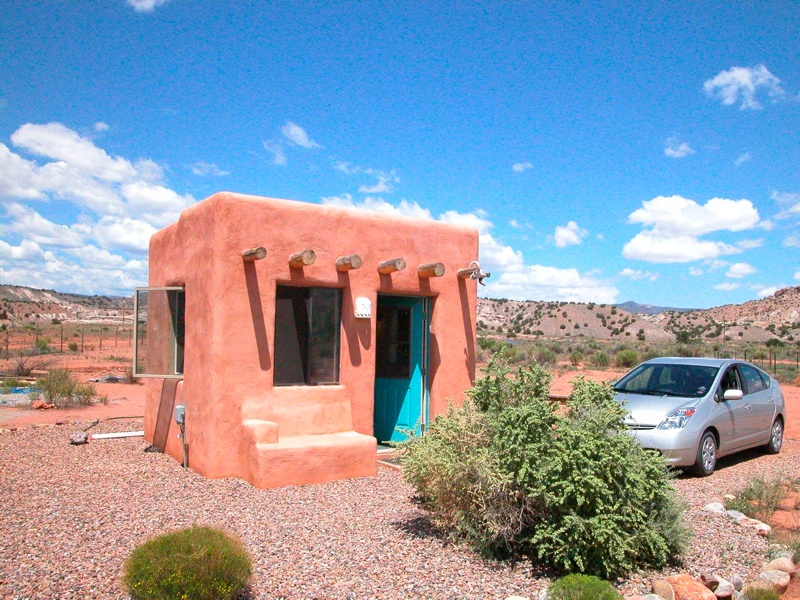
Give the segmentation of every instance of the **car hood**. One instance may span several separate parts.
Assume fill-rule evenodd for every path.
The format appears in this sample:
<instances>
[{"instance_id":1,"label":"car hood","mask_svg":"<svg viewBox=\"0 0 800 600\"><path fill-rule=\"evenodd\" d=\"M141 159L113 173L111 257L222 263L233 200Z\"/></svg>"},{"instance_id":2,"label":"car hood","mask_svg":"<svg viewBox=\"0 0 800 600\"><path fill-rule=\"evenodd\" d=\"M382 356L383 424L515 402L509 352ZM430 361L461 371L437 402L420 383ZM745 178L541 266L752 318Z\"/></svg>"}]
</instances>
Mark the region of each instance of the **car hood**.
<instances>
[{"instance_id":1,"label":"car hood","mask_svg":"<svg viewBox=\"0 0 800 600\"><path fill-rule=\"evenodd\" d=\"M629 411L629 416L625 419L626 423L633 423L644 426L657 426L665 419L667 415L676 409L685 406L695 406L699 399L673 396L657 396L617 392L614 397Z\"/></svg>"}]
</instances>

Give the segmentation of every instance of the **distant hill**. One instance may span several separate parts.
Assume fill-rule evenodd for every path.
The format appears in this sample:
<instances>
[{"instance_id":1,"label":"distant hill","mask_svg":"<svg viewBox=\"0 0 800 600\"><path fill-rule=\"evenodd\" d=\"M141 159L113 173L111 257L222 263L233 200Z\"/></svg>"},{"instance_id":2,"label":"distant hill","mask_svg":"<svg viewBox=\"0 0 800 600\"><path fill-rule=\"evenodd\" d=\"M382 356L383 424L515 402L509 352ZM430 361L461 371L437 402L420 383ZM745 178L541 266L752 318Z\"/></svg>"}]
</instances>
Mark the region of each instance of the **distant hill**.
<instances>
[{"instance_id":1,"label":"distant hill","mask_svg":"<svg viewBox=\"0 0 800 600\"><path fill-rule=\"evenodd\" d=\"M737 305L728 305L705 310L665 308L629 302L618 305L590 303L500 300L479 298L477 309L479 331L504 335L558 338L584 337L601 340L643 340L657 342L680 340L725 338L745 342L764 342L776 338L789 342L800 340L800 286L780 290L770 297Z\"/></svg>"},{"instance_id":2,"label":"distant hill","mask_svg":"<svg viewBox=\"0 0 800 600\"><path fill-rule=\"evenodd\" d=\"M662 307L645 304L640 304L633 301L628 301L623 303L614 305L632 314L638 314L649 315L662 313L667 311L684 312L688 312L696 309Z\"/></svg>"},{"instance_id":3,"label":"distant hill","mask_svg":"<svg viewBox=\"0 0 800 600\"><path fill-rule=\"evenodd\" d=\"M0 285L0 324L39 323L50 323L54 319L64 322L86 322L101 321L105 322L122 320L123 314L130 318L133 305L132 298L105 296L93 296L59 292L52 290L38 289L20 286Z\"/></svg>"}]
</instances>

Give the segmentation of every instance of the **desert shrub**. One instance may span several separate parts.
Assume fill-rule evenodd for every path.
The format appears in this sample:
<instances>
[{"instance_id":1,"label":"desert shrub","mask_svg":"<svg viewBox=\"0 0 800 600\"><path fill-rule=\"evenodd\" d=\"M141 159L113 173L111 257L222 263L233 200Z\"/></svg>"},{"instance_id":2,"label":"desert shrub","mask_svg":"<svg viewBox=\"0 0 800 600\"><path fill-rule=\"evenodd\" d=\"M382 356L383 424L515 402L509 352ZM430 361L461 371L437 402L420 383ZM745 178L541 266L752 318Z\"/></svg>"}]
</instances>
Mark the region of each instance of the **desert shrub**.
<instances>
[{"instance_id":1,"label":"desert shrub","mask_svg":"<svg viewBox=\"0 0 800 600\"><path fill-rule=\"evenodd\" d=\"M463 407L452 406L447 414L433 421L426 436L404 441L404 476L413 485L435 521L456 538L467 541L484 554L496 557L526 555L560 571L590 573L609 578L643 566L662 566L681 552L687 536L663 457L643 450L626 431L623 421L625 410L615 401L610 386L578 378L565 408L548 401L551 377L539 364L516 369L512 374L502 352L484 369L485 377L476 381Z\"/></svg>"},{"instance_id":2,"label":"desert shrub","mask_svg":"<svg viewBox=\"0 0 800 600\"><path fill-rule=\"evenodd\" d=\"M37 381L36 386L43 400L60 408L77 404L82 405L88 405L96 395L96 390L92 384L80 384L68 370L62 369L54 369L49 371L46 377Z\"/></svg>"},{"instance_id":3,"label":"desert shrub","mask_svg":"<svg viewBox=\"0 0 800 600\"><path fill-rule=\"evenodd\" d=\"M598 578L590 575L571 574L556 581L548 588L547 600L621 600L622 596L618 594L610 582Z\"/></svg>"},{"instance_id":4,"label":"desert shrub","mask_svg":"<svg viewBox=\"0 0 800 600\"><path fill-rule=\"evenodd\" d=\"M570 353L570 361L573 366L579 366L584 358L583 353L579 350L575 350Z\"/></svg>"},{"instance_id":5,"label":"desert shrub","mask_svg":"<svg viewBox=\"0 0 800 600\"><path fill-rule=\"evenodd\" d=\"M754 518L764 521L769 520L778 508L787 494L787 488L782 478L777 478L767 480L756 478L750 480L742 491L733 498L725 500L725 507L729 510L736 510Z\"/></svg>"},{"instance_id":6,"label":"desert shrub","mask_svg":"<svg viewBox=\"0 0 800 600\"><path fill-rule=\"evenodd\" d=\"M78 348L78 344L75 342L72 342L68 343L68 349L73 352L77 352Z\"/></svg>"},{"instance_id":7,"label":"desert shrub","mask_svg":"<svg viewBox=\"0 0 800 600\"><path fill-rule=\"evenodd\" d=\"M553 352L546 348L542 348L537 351L535 358L537 363L543 366L553 366L557 364L557 355Z\"/></svg>"},{"instance_id":8,"label":"desert shrub","mask_svg":"<svg viewBox=\"0 0 800 600\"><path fill-rule=\"evenodd\" d=\"M209 527L194 526L189 528L158 536L137 547L125 561L122 582L132 597L138 600L191 598L197 600L233 599L245 589L252 570L252 560L242 543L222 531Z\"/></svg>"},{"instance_id":9,"label":"desert shrub","mask_svg":"<svg viewBox=\"0 0 800 600\"><path fill-rule=\"evenodd\" d=\"M631 368L637 364L638 364L638 355L636 351L631 349L625 349L617 352L615 356L615 363L618 367L627 368Z\"/></svg>"},{"instance_id":10,"label":"desert shrub","mask_svg":"<svg viewBox=\"0 0 800 600\"><path fill-rule=\"evenodd\" d=\"M33 371L46 369L51 363L51 358L42 355L35 347L28 350L19 352L11 358L11 362L8 374L13 377L29 377Z\"/></svg>"},{"instance_id":11,"label":"desert shrub","mask_svg":"<svg viewBox=\"0 0 800 600\"><path fill-rule=\"evenodd\" d=\"M642 362L646 361L663 356L663 353L658 350L654 348L647 348L642 352L641 357Z\"/></svg>"},{"instance_id":12,"label":"desert shrub","mask_svg":"<svg viewBox=\"0 0 800 600\"><path fill-rule=\"evenodd\" d=\"M39 338L34 344L35 354L48 354L53 352L53 350L48 339L44 338Z\"/></svg>"},{"instance_id":13,"label":"desert shrub","mask_svg":"<svg viewBox=\"0 0 800 600\"><path fill-rule=\"evenodd\" d=\"M601 368L608 367L610 363L610 359L607 353L601 350L597 350L589 357L589 361L592 366Z\"/></svg>"}]
</instances>

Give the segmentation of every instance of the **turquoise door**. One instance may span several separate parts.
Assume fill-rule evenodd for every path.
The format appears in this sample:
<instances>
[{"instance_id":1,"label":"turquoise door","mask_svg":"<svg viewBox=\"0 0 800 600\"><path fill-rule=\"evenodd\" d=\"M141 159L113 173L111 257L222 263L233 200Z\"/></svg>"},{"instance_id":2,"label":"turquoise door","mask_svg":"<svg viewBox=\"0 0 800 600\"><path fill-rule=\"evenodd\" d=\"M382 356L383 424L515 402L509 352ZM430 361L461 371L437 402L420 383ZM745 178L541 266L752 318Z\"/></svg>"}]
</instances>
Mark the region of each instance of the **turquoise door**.
<instances>
[{"instance_id":1,"label":"turquoise door","mask_svg":"<svg viewBox=\"0 0 800 600\"><path fill-rule=\"evenodd\" d=\"M427 417L427 306L428 300L424 298L378 296L376 334L376 362L374 424L374 434L378 442L401 441L407 437L409 430L420 434Z\"/></svg>"}]
</instances>

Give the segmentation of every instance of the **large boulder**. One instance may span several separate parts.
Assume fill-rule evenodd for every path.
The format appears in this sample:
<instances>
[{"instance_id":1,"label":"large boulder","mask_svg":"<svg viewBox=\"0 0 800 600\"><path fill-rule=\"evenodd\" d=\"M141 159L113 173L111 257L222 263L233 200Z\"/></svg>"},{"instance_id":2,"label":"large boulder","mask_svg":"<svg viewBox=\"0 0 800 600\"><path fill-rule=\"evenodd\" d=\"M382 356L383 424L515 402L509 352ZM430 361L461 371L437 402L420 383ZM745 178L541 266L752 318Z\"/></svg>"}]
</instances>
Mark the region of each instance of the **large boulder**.
<instances>
[{"instance_id":1,"label":"large boulder","mask_svg":"<svg viewBox=\"0 0 800 600\"><path fill-rule=\"evenodd\" d=\"M672 586L675 596L675 600L717 600L715 594L699 581L685 574L666 577L666 581Z\"/></svg>"}]
</instances>

